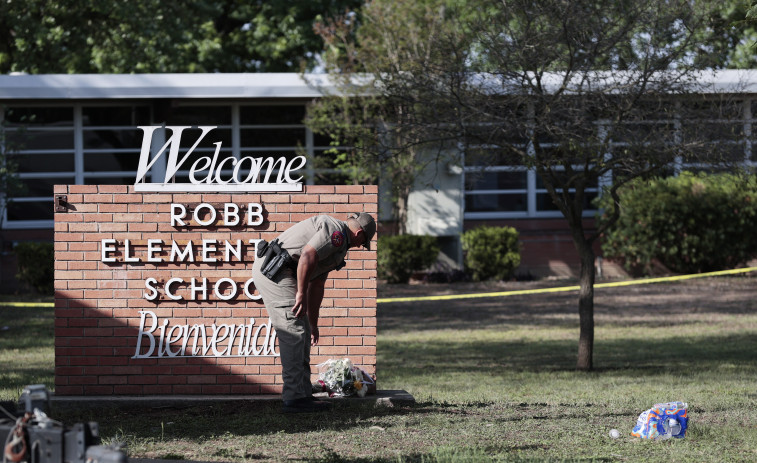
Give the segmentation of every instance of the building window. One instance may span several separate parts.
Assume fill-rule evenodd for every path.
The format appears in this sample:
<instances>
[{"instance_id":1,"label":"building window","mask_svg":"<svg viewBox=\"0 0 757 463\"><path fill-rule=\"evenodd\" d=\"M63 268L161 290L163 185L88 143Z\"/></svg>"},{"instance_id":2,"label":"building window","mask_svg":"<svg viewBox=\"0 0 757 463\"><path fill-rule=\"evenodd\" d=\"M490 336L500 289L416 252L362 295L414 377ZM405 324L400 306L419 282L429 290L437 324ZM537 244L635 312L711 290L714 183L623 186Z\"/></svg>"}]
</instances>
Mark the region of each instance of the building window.
<instances>
[{"instance_id":1,"label":"building window","mask_svg":"<svg viewBox=\"0 0 757 463\"><path fill-rule=\"evenodd\" d=\"M527 172L525 168L514 168L507 166L496 166L485 169L467 169L465 179L466 185L465 208L466 212L489 213L503 212L508 213L526 213L528 209L527 188Z\"/></svg>"},{"instance_id":2,"label":"building window","mask_svg":"<svg viewBox=\"0 0 757 463\"><path fill-rule=\"evenodd\" d=\"M75 183L75 129L74 110L73 106L57 107L40 107L8 107L2 111L3 149L9 161L15 162L18 167L19 177L24 187L24 191L17 195L5 210L4 227L10 228L13 224L24 223L34 226L51 223L53 216L51 201L54 183Z\"/></svg>"},{"instance_id":3,"label":"building window","mask_svg":"<svg viewBox=\"0 0 757 463\"><path fill-rule=\"evenodd\" d=\"M141 131L136 129L137 126L150 124L150 106L85 106L81 108L82 144L82 184L133 184L136 174L142 140Z\"/></svg>"},{"instance_id":4,"label":"building window","mask_svg":"<svg viewBox=\"0 0 757 463\"><path fill-rule=\"evenodd\" d=\"M328 143L320 137L316 137L304 126L305 104L272 104L179 102L157 121L150 104L138 104L98 102L66 105L10 106L0 110L0 118L5 150L18 166L19 175L26 186L26 191L14 199L5 212L3 228L53 228L52 196L54 184L134 184L144 134L137 126L159 124L189 126L182 134L182 149L188 149L202 132L197 126L217 126L202 141L176 174L176 182L188 182L190 168L198 157L214 154L218 140L222 143L218 158L250 156L292 157L303 154L309 157L305 182L311 184L341 183L330 162L323 163L327 168L317 169L312 159L333 157ZM228 169L221 174L231 176L234 169Z\"/></svg>"},{"instance_id":5,"label":"building window","mask_svg":"<svg viewBox=\"0 0 757 463\"><path fill-rule=\"evenodd\" d=\"M671 143L686 143L690 136L708 140L699 149L703 150L700 163L696 155L686 162L680 161L674 164L669 173L674 175L684 170L716 170L712 163L712 153L717 154L722 161L730 165L739 164L753 168L757 167L757 155L752 145L752 134L757 132L757 123L752 115L757 114L757 100L747 100L682 102L672 105L675 109L674 116L664 115L652 120L624 124L624 130L615 131L614 139L610 140L610 151L619 150L628 146L633 139L643 139L645 135L659 129L669 131L671 135ZM471 160L466 160L464 171L465 219L539 218L562 217L543 184L535 172L502 155L498 159L496 147L473 146ZM612 180L614 174L610 172L595 181L585 190L584 217L594 216L593 201ZM597 123L598 130L602 130L601 123Z\"/></svg>"},{"instance_id":6,"label":"building window","mask_svg":"<svg viewBox=\"0 0 757 463\"><path fill-rule=\"evenodd\" d=\"M239 143L241 155L254 157L269 156L276 158L283 157L289 160L299 155L311 157L313 152L312 137L303 122L305 115L305 105L298 104L277 106L263 105L240 105L238 109L239 115Z\"/></svg>"}]
</instances>

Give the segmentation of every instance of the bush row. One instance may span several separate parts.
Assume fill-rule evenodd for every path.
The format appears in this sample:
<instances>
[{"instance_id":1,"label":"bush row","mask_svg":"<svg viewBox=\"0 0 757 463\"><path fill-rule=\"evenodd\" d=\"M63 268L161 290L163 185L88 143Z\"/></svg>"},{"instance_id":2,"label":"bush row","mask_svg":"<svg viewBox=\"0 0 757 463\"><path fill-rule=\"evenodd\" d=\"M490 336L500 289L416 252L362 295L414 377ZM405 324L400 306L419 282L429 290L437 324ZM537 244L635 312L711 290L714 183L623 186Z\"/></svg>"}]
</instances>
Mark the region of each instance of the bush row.
<instances>
[{"instance_id":1,"label":"bush row","mask_svg":"<svg viewBox=\"0 0 757 463\"><path fill-rule=\"evenodd\" d=\"M379 279L386 279L388 283L407 283L412 274L430 267L437 259L439 249L435 237L422 235L400 235L388 236L381 235L378 240L377 271Z\"/></svg>"},{"instance_id":2,"label":"bush row","mask_svg":"<svg viewBox=\"0 0 757 463\"><path fill-rule=\"evenodd\" d=\"M520 263L520 247L517 231L511 227L481 227L464 232L461 237L466 274L475 281L494 279L502 280L512 278L516 269ZM393 236L380 236L378 243L378 277L390 283L407 283L412 274L426 270L437 261L439 250L435 237L418 235L397 235Z\"/></svg>"},{"instance_id":3,"label":"bush row","mask_svg":"<svg viewBox=\"0 0 757 463\"><path fill-rule=\"evenodd\" d=\"M620 190L620 219L603 235L602 248L605 257L621 260L630 272L637 274L649 273L655 260L676 273L697 273L736 267L757 256L757 183L756 177L728 174L703 174L684 173L675 177L636 180ZM520 263L519 233L512 227L483 227L464 232L461 237L466 275L475 281L511 279ZM379 237L378 254L378 277L392 283L406 283L414 273L429 269L437 260L439 247L433 236L400 235ZM18 263L18 280L41 294L53 294L54 252L52 243L22 242L15 247ZM597 203L600 209L609 210L611 198L605 194ZM598 217L599 225L608 219L604 213Z\"/></svg>"},{"instance_id":4,"label":"bush row","mask_svg":"<svg viewBox=\"0 0 757 463\"><path fill-rule=\"evenodd\" d=\"M504 280L512 278L516 269L520 264L521 257L520 252L519 234L513 227L493 227L483 226L464 232L461 237L465 268L475 282L493 279Z\"/></svg>"},{"instance_id":5,"label":"bush row","mask_svg":"<svg viewBox=\"0 0 757 463\"><path fill-rule=\"evenodd\" d=\"M47 295L53 295L54 291L54 247L52 243L46 242L23 242L15 245L14 252L17 257L18 272L16 275L17 280L40 294Z\"/></svg>"},{"instance_id":6,"label":"bush row","mask_svg":"<svg viewBox=\"0 0 757 463\"><path fill-rule=\"evenodd\" d=\"M680 273L697 273L731 268L742 264L757 255L757 183L754 176L742 176L730 174L703 174L684 173L675 177L636 180L620 191L620 219L603 237L602 249L605 256L622 261L627 269L634 274L648 274L653 263L657 261L672 271ZM611 206L610 199L607 195L597 203L606 210ZM607 214L599 216L599 224L607 220Z\"/></svg>"}]
</instances>

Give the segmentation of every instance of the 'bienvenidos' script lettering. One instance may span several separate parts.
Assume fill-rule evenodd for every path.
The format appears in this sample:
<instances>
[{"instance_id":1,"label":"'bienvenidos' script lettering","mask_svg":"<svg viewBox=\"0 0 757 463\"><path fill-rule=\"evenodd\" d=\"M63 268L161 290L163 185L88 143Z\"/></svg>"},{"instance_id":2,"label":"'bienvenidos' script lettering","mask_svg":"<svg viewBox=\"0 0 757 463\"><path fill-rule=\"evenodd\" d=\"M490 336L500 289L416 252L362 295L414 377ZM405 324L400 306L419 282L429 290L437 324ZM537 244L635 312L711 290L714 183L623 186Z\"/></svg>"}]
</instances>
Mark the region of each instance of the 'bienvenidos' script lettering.
<instances>
[{"instance_id":1,"label":"'bienvenidos' script lettering","mask_svg":"<svg viewBox=\"0 0 757 463\"><path fill-rule=\"evenodd\" d=\"M255 318L250 318L248 325L223 324L207 326L200 324L180 324L169 326L169 321L165 319L160 323L155 313L151 311L138 311L141 317L135 354L132 358L210 357L278 356L275 347L276 333L269 322L255 327Z\"/></svg>"}]
</instances>

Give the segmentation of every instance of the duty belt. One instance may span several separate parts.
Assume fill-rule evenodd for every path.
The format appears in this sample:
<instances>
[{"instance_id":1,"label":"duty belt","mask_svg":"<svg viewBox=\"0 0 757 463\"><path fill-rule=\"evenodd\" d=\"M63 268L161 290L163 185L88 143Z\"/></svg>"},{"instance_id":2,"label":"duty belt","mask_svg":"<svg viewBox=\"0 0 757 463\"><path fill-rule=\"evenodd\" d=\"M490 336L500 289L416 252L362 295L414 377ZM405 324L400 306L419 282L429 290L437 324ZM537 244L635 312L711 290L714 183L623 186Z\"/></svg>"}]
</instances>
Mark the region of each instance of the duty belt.
<instances>
[{"instance_id":1,"label":"duty belt","mask_svg":"<svg viewBox=\"0 0 757 463\"><path fill-rule=\"evenodd\" d=\"M262 241L258 243L257 258L263 258L263 263L261 267L261 273L268 278L272 280L277 277L284 267L294 268L294 260L282 246L277 238L271 242Z\"/></svg>"}]
</instances>

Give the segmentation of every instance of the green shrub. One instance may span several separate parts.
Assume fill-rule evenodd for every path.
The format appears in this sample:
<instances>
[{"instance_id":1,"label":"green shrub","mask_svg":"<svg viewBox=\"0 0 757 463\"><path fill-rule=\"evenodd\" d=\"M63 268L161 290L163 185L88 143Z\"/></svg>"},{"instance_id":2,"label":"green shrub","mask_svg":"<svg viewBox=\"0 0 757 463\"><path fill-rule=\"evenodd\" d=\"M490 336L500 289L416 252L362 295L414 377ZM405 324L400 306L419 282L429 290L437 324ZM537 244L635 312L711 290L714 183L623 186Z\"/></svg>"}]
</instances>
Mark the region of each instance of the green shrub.
<instances>
[{"instance_id":1,"label":"green shrub","mask_svg":"<svg viewBox=\"0 0 757 463\"><path fill-rule=\"evenodd\" d=\"M32 288L40 294L51 295L54 293L54 247L52 243L42 242L22 242L15 246L14 251L17 256L18 266L18 271L16 278L21 282Z\"/></svg>"},{"instance_id":2,"label":"green shrub","mask_svg":"<svg viewBox=\"0 0 757 463\"><path fill-rule=\"evenodd\" d=\"M412 274L427 268L436 262L439 250L435 237L416 235L398 235L394 236L380 236L378 242L377 272L379 278L386 279L388 283L407 283Z\"/></svg>"},{"instance_id":3,"label":"green shrub","mask_svg":"<svg viewBox=\"0 0 757 463\"><path fill-rule=\"evenodd\" d=\"M621 216L619 220L604 236L602 247L605 256L622 260L627 269L633 273L649 273L654 259L672 271L682 273L696 273L731 268L747 261L757 254L757 183L754 176L748 178L730 174L701 174L683 173L677 177L634 181L620 191ZM606 208L610 199L606 197L599 201L600 207ZM608 218L599 216L600 224Z\"/></svg>"},{"instance_id":4,"label":"green shrub","mask_svg":"<svg viewBox=\"0 0 757 463\"><path fill-rule=\"evenodd\" d=\"M520 253L519 234L513 227L493 227L484 226L464 232L461 238L463 248L465 267L475 281L479 281L491 279L503 280L512 278L516 269L520 264L521 258Z\"/></svg>"}]
</instances>

